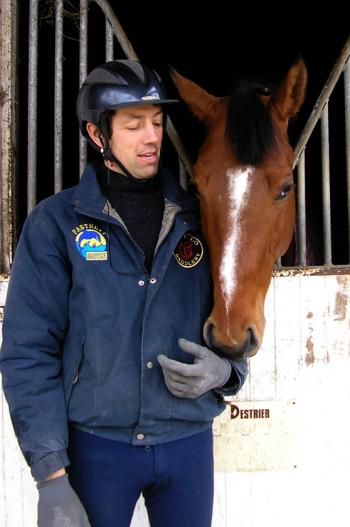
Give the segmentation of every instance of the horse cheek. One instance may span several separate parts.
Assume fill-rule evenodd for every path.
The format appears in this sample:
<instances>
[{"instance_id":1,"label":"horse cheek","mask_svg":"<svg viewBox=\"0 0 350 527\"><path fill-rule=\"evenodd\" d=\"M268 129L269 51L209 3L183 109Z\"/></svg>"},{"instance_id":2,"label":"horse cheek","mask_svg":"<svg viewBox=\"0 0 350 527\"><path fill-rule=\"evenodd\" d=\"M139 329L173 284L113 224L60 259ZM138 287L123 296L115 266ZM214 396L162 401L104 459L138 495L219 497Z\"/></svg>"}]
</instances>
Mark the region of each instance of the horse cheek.
<instances>
[{"instance_id":1,"label":"horse cheek","mask_svg":"<svg viewBox=\"0 0 350 527\"><path fill-rule=\"evenodd\" d=\"M283 226L281 236L281 241L280 248L278 256L281 256L286 253L290 245L293 235L295 228L296 213L295 212L295 197L293 192L293 195L289 196L288 202L286 203L287 207L285 208L285 212L283 220L280 224Z\"/></svg>"}]
</instances>

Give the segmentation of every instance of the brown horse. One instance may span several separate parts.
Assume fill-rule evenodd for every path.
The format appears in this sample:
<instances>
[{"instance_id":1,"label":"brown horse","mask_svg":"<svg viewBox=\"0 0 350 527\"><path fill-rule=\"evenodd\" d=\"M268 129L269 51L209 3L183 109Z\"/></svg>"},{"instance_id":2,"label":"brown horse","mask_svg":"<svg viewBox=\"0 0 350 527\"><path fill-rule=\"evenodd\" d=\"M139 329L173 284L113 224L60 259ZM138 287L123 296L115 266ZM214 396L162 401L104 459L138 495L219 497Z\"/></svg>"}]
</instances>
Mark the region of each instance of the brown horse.
<instances>
[{"instance_id":1,"label":"brown horse","mask_svg":"<svg viewBox=\"0 0 350 527\"><path fill-rule=\"evenodd\" d=\"M295 201L292 166L293 162L293 151L289 143L287 130L289 121L299 110L304 100L307 78L306 66L301 59L294 63L281 83L273 90L263 90L247 82L238 83L232 95L227 97L215 97L194 83L173 70L172 76L181 97L195 116L206 125L207 135L194 166L194 182L199 193L203 230L209 249L214 287L214 307L202 330L208 347L237 358L254 355L260 347L265 326L264 303L276 258L287 250L292 237L295 221Z\"/></svg>"}]
</instances>

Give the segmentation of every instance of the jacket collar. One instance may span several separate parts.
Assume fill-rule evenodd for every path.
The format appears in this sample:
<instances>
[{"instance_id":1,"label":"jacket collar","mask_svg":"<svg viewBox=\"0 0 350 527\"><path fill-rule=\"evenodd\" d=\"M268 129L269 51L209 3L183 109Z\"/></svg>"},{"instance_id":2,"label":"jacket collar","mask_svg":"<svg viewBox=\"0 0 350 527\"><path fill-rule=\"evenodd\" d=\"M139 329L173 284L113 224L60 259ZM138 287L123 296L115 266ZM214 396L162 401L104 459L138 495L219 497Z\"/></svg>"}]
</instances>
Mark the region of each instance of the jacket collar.
<instances>
[{"instance_id":1,"label":"jacket collar","mask_svg":"<svg viewBox=\"0 0 350 527\"><path fill-rule=\"evenodd\" d=\"M163 193L164 197L169 201L179 206L182 211L198 211L198 201L196 197L187 193L181 186L176 178L170 170L166 168L161 167L159 171L160 180Z\"/></svg>"},{"instance_id":2,"label":"jacket collar","mask_svg":"<svg viewBox=\"0 0 350 527\"><path fill-rule=\"evenodd\" d=\"M73 192L71 202L74 208L79 212L104 220L106 220L107 216L106 198L102 192L96 176L96 169L100 161L87 164L80 181ZM170 202L180 207L181 211L197 211L198 207L197 200L193 197L188 195L180 185L172 173L166 168L161 167L159 171L159 176L164 197Z\"/></svg>"}]
</instances>

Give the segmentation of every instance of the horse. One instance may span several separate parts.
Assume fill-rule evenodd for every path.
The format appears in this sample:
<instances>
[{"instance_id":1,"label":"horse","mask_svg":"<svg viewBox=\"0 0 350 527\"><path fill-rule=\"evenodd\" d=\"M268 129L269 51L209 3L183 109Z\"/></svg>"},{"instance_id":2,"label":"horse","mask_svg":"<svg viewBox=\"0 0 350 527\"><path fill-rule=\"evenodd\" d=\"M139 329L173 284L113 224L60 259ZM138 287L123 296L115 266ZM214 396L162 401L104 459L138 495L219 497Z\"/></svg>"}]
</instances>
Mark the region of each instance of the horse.
<instances>
[{"instance_id":1,"label":"horse","mask_svg":"<svg viewBox=\"0 0 350 527\"><path fill-rule=\"evenodd\" d=\"M280 83L272 89L259 86L244 80L238 81L230 96L216 97L172 68L170 74L180 96L194 116L206 126L206 134L193 167L193 181L198 193L203 234L208 247L213 285L213 308L203 327L203 337L207 346L219 353L238 360L255 355L261 346L265 325L264 306L276 259L287 251L291 241L295 225L296 210L293 177L293 150L288 139L288 126L290 119L298 113L305 97L307 78L307 70L303 60L299 59L293 63Z\"/></svg>"}]
</instances>

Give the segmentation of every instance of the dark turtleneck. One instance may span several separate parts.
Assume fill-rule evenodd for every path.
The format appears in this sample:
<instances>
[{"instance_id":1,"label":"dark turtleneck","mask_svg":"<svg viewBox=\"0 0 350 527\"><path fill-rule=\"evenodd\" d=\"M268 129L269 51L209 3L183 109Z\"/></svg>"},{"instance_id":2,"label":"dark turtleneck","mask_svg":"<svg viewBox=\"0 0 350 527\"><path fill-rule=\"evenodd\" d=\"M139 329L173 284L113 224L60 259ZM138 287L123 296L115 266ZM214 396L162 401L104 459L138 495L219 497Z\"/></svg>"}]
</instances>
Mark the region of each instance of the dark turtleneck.
<instances>
[{"instance_id":1,"label":"dark turtleneck","mask_svg":"<svg viewBox=\"0 0 350 527\"><path fill-rule=\"evenodd\" d=\"M132 238L139 246L145 254L145 265L148 271L150 272L162 222L164 210L164 200L158 175L148 180L132 180L117 172L109 171L109 185L108 182L108 169L102 164L97 168L98 182L103 193L124 222Z\"/></svg>"}]
</instances>

